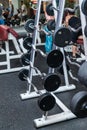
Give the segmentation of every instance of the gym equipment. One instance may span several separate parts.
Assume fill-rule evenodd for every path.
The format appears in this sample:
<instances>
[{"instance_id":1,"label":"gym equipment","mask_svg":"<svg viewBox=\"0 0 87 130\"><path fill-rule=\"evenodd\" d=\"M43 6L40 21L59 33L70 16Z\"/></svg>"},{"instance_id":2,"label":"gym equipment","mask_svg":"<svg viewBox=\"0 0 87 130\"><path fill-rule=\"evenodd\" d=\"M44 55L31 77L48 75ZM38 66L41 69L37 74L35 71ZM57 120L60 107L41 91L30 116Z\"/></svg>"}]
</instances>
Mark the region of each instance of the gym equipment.
<instances>
[{"instance_id":1,"label":"gym equipment","mask_svg":"<svg viewBox=\"0 0 87 130\"><path fill-rule=\"evenodd\" d=\"M54 16L54 12L52 4L48 4L46 7L46 13L50 16Z\"/></svg>"},{"instance_id":2,"label":"gym equipment","mask_svg":"<svg viewBox=\"0 0 87 130\"><path fill-rule=\"evenodd\" d=\"M52 109L55 105L56 104L56 101L55 98L50 93L46 93L41 95L38 100L38 105L40 107L41 110L45 112L46 112ZM47 114L45 113L45 114ZM47 115L46 116L47 116Z\"/></svg>"},{"instance_id":3,"label":"gym equipment","mask_svg":"<svg viewBox=\"0 0 87 130\"><path fill-rule=\"evenodd\" d=\"M30 65L30 53L29 52L24 54L23 54L20 59L22 64L22 65L26 66Z\"/></svg>"},{"instance_id":4,"label":"gym equipment","mask_svg":"<svg viewBox=\"0 0 87 130\"><path fill-rule=\"evenodd\" d=\"M53 92L51 92L52 96L55 98L56 102L56 103L58 106L59 107L60 107L63 112L59 113L54 115L48 116L48 112L45 112L45 115L42 115L42 118L36 119L35 118L34 123L37 128L48 125L59 122L69 119L76 118L76 117L62 102L58 99L59 98L55 96ZM58 17L54 19L57 19L55 30L54 32L59 29L62 23L62 21L64 6L65 2L66 1L63 0L59 1L59 3L58 10L62 10L58 12L57 15L55 13L55 17L56 16ZM66 85L65 88L69 88L70 91L71 86L69 85L67 73L66 68L65 56L63 48L60 49L63 54L63 65L65 80ZM49 68L49 74L52 72L54 72L54 69ZM55 1L55 0L52 1L52 2L54 6L56 2ZM55 48L55 45L53 49L55 50L56 46ZM73 90L75 86L73 84ZM60 86L58 90L62 88Z\"/></svg>"},{"instance_id":5,"label":"gym equipment","mask_svg":"<svg viewBox=\"0 0 87 130\"><path fill-rule=\"evenodd\" d=\"M29 33L33 33L35 26L35 20L33 19L28 19L25 24L24 26L25 30Z\"/></svg>"},{"instance_id":6,"label":"gym equipment","mask_svg":"<svg viewBox=\"0 0 87 130\"><path fill-rule=\"evenodd\" d=\"M44 88L49 92L50 92L54 91L58 89L61 83L60 77L56 74L54 73L52 74L48 74L45 79L44 84Z\"/></svg>"},{"instance_id":7,"label":"gym equipment","mask_svg":"<svg viewBox=\"0 0 87 130\"><path fill-rule=\"evenodd\" d=\"M54 68L60 67L62 65L63 61L63 56L62 52L58 49L52 51L47 55L45 55L40 49L36 49L35 48L36 52L41 52L40 53L43 57L47 57L46 61L49 67ZM28 53L22 55L21 58L21 63L24 65L29 65L30 63L31 48L32 47L29 47L30 50L28 50ZM37 54L38 53L36 53L36 54Z\"/></svg>"},{"instance_id":8,"label":"gym equipment","mask_svg":"<svg viewBox=\"0 0 87 130\"><path fill-rule=\"evenodd\" d=\"M74 29L79 29L77 28L81 27L81 22L80 18L79 18L75 16L74 16L70 18L69 22L69 26Z\"/></svg>"},{"instance_id":9,"label":"gym equipment","mask_svg":"<svg viewBox=\"0 0 87 130\"><path fill-rule=\"evenodd\" d=\"M78 78L81 83L87 87L87 70L86 72L87 66L87 61L85 61L80 67L78 71Z\"/></svg>"},{"instance_id":10,"label":"gym equipment","mask_svg":"<svg viewBox=\"0 0 87 130\"><path fill-rule=\"evenodd\" d=\"M62 52L58 49L54 50L53 50L48 54L47 58L47 62L48 66L52 68L56 68L61 66L63 62L63 56Z\"/></svg>"},{"instance_id":11,"label":"gym equipment","mask_svg":"<svg viewBox=\"0 0 87 130\"><path fill-rule=\"evenodd\" d=\"M32 38L30 37L26 37L23 41L23 45L25 49L29 51L30 49L31 51L32 45Z\"/></svg>"},{"instance_id":12,"label":"gym equipment","mask_svg":"<svg viewBox=\"0 0 87 130\"><path fill-rule=\"evenodd\" d=\"M72 39L71 32L69 28L63 27L62 27L58 28L59 29L55 32L54 39L54 44L59 47L64 47L70 44L70 43Z\"/></svg>"},{"instance_id":13,"label":"gym equipment","mask_svg":"<svg viewBox=\"0 0 87 130\"><path fill-rule=\"evenodd\" d=\"M87 24L84 29L84 33L87 38Z\"/></svg>"},{"instance_id":14,"label":"gym equipment","mask_svg":"<svg viewBox=\"0 0 87 130\"><path fill-rule=\"evenodd\" d=\"M22 54L23 53L24 53L22 49L21 51L21 49L18 42L19 36L19 35L16 31L9 27L5 25L0 25L0 35L1 33L0 37L0 41L4 44L5 44L5 49L1 48L0 56L2 56L6 57L5 60L0 62L0 67L1 65L0 69L0 73L5 73L17 71L21 69L23 67L21 66L20 65L20 61L19 64L18 68L17 66L12 66L12 60L17 61L18 58L19 60ZM11 44L10 40L12 40L13 44L13 48L11 50L10 46ZM15 49L15 51L12 50Z\"/></svg>"},{"instance_id":15,"label":"gym equipment","mask_svg":"<svg viewBox=\"0 0 87 130\"><path fill-rule=\"evenodd\" d=\"M61 83L61 81L58 75L56 74L50 74L46 76L45 74L40 72L36 67L33 67L34 70L37 71L38 75L42 76L40 77L44 79L44 89L49 92L52 92L58 89ZM29 74L29 70L27 69L21 69L18 76L21 81L27 81L29 85L30 84L33 85L35 89L36 88L35 85L32 84L34 83L31 83L28 76ZM39 94L42 92L40 90L34 89L38 95Z\"/></svg>"},{"instance_id":16,"label":"gym equipment","mask_svg":"<svg viewBox=\"0 0 87 130\"><path fill-rule=\"evenodd\" d=\"M83 14L87 16L87 1L85 0L83 0L81 5L81 9L83 13Z\"/></svg>"},{"instance_id":17,"label":"gym equipment","mask_svg":"<svg viewBox=\"0 0 87 130\"><path fill-rule=\"evenodd\" d=\"M87 117L87 92L85 91L81 91L77 93L73 96L70 106L71 110L78 118L82 118Z\"/></svg>"},{"instance_id":18,"label":"gym equipment","mask_svg":"<svg viewBox=\"0 0 87 130\"><path fill-rule=\"evenodd\" d=\"M61 66L57 68L57 70L61 75L65 75L64 74L63 66ZM68 64L65 66L67 67L67 71L70 71L70 68Z\"/></svg>"},{"instance_id":19,"label":"gym equipment","mask_svg":"<svg viewBox=\"0 0 87 130\"><path fill-rule=\"evenodd\" d=\"M21 81L26 81L28 76L29 70L27 69L24 69L20 70L20 71L18 76Z\"/></svg>"},{"instance_id":20,"label":"gym equipment","mask_svg":"<svg viewBox=\"0 0 87 130\"><path fill-rule=\"evenodd\" d=\"M67 70L67 71L69 75L73 80L78 81L78 79L77 78L73 76L72 72L68 64L66 64ZM56 70L62 75L64 75L64 73L63 66L61 66ZM74 65L75 65L75 64L74 63Z\"/></svg>"},{"instance_id":21,"label":"gym equipment","mask_svg":"<svg viewBox=\"0 0 87 130\"><path fill-rule=\"evenodd\" d=\"M49 31L54 31L55 29L55 20L49 20L47 23L47 27Z\"/></svg>"},{"instance_id":22,"label":"gym equipment","mask_svg":"<svg viewBox=\"0 0 87 130\"><path fill-rule=\"evenodd\" d=\"M83 41L84 41L84 52L85 52L85 59L86 59L86 61L81 65L81 67L79 68L79 71L78 71L78 78L80 82L81 82L83 85L87 86L86 76L87 76L87 74L86 74L86 69L87 69L87 39L85 34L84 31L86 27L87 22L86 22L86 17L85 16L87 16L87 9L86 9L86 6L87 6L87 1L86 0L83 0L83 1L82 0L78 2L80 2L80 9L81 9L80 13L81 13L82 31L83 32L83 36L84 38L83 38ZM81 12L82 11L82 12Z\"/></svg>"}]
</instances>

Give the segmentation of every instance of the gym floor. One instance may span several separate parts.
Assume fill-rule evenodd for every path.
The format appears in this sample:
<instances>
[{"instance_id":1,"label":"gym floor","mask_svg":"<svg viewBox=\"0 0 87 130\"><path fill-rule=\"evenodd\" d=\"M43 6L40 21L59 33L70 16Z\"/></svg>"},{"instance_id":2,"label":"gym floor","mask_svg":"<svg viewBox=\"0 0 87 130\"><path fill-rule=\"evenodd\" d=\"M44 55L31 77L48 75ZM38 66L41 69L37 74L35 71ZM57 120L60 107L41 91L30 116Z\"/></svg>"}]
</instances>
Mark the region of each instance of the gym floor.
<instances>
[{"instance_id":1,"label":"gym floor","mask_svg":"<svg viewBox=\"0 0 87 130\"><path fill-rule=\"evenodd\" d=\"M41 117L43 113L39 108L37 104L37 100L38 98L31 99L22 101L20 97L21 92L22 93L25 93L28 88L27 83L25 80L24 82L19 80L18 75L19 72L13 72L15 73L1 74L0 77L0 130L35 130L36 128L34 127L33 120ZM47 126L38 129L41 130L78 130L76 129L83 130L87 130L87 118L81 119L75 118L77 119L74 119L58 123ZM69 77L69 81L71 85L72 83L76 85L76 89L70 91L59 93L56 94L59 99L69 108L70 108L70 102L74 94L80 91L87 90L87 88L83 86L79 83L73 80ZM41 56L42 55L37 54L37 56L35 59L35 66L39 68L41 71L42 72L48 72L48 67L46 63L46 59ZM37 87L38 89L42 89L43 87L43 81L37 76L38 77L33 77L33 82ZM60 113L62 111L56 105L49 113L49 115L56 114ZM74 75L77 76L78 67L70 65L70 67ZM64 85L64 77L59 74L62 82L61 85Z\"/></svg>"}]
</instances>

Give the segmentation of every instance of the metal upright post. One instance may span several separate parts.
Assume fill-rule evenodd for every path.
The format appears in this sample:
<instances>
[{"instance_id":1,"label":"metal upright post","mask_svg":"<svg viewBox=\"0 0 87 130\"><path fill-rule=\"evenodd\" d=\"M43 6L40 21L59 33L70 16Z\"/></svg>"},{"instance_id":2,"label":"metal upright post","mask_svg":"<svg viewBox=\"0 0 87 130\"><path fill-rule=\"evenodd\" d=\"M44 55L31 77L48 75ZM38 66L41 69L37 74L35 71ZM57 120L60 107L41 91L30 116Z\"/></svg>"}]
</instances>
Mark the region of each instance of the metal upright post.
<instances>
[{"instance_id":1,"label":"metal upright post","mask_svg":"<svg viewBox=\"0 0 87 130\"><path fill-rule=\"evenodd\" d=\"M59 5L57 10L59 10L54 12L56 21L56 25L55 30L56 32L60 26L61 28L62 24L63 14L64 12L65 0L59 0ZM62 48L60 49L62 52L64 57L63 64L64 75L66 86L69 87L69 83L67 71L65 58L64 51ZM53 0L53 6L57 5L55 4L55 0ZM55 33L54 32L54 34L55 34ZM54 48L55 48L55 47L54 46Z\"/></svg>"},{"instance_id":2,"label":"metal upright post","mask_svg":"<svg viewBox=\"0 0 87 130\"><path fill-rule=\"evenodd\" d=\"M30 64L33 66L29 68L29 76L30 82L32 82L33 72L34 61L35 57L35 53L36 43L37 39L38 29L37 30L39 23L39 19L40 15L41 3L42 0L38 0L36 13L35 20L35 28L33 34L32 48L31 52L30 63ZM22 99L25 99L29 98L29 95L31 91L31 83L29 84L29 88L27 92L28 93L22 94L20 95Z\"/></svg>"}]
</instances>

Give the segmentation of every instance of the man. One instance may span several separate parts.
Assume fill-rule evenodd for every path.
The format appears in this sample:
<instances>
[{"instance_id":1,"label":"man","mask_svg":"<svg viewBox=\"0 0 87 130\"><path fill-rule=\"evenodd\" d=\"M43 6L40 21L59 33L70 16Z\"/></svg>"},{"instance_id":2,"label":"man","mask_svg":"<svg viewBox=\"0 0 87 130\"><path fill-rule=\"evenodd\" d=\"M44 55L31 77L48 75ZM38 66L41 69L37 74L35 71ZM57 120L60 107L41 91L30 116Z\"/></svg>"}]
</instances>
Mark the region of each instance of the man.
<instances>
[{"instance_id":1,"label":"man","mask_svg":"<svg viewBox=\"0 0 87 130\"><path fill-rule=\"evenodd\" d=\"M23 1L21 1L21 13L22 21L25 21L25 18L27 14L27 8Z\"/></svg>"},{"instance_id":2,"label":"man","mask_svg":"<svg viewBox=\"0 0 87 130\"><path fill-rule=\"evenodd\" d=\"M11 0L10 2L9 0L9 16L7 17L11 18L13 16L14 12L14 7Z\"/></svg>"}]
</instances>

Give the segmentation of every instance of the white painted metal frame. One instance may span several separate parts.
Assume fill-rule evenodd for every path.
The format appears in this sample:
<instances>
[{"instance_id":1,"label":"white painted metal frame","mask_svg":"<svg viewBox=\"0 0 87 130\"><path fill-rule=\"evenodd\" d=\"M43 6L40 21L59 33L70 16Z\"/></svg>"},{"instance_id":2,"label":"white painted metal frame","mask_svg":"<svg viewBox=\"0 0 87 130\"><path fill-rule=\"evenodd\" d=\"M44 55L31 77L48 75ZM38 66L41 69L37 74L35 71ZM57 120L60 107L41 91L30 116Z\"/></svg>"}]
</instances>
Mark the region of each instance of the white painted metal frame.
<instances>
[{"instance_id":1,"label":"white painted metal frame","mask_svg":"<svg viewBox=\"0 0 87 130\"><path fill-rule=\"evenodd\" d=\"M54 92L55 93L63 92L71 90L76 89L76 86L73 84L69 84L69 81L66 67L65 55L64 57L63 64L64 73L65 81L65 86L60 86L59 89ZM29 84L29 89L24 93L20 94L21 99L24 100L38 97L39 96L41 95L39 94L35 91L31 91L31 90L30 86L31 87ZM63 8L61 8L62 7L64 6L64 1L60 0L63 2L60 2L60 6L59 4L61 10L62 12L62 13L59 11L57 14L57 11L55 11L55 16L57 21L58 20L59 23L56 23L59 25L56 25L58 29L59 26L61 26L62 19L62 15L60 15L64 13L63 12ZM43 90L40 90L41 93L45 93L47 91ZM54 0L53 3L53 5L56 9L56 5ZM61 50L63 54L64 55L64 50L62 48ZM50 72L50 67L49 70ZM56 15L58 14L58 16ZM32 82L32 79L31 80Z\"/></svg>"},{"instance_id":2,"label":"white painted metal frame","mask_svg":"<svg viewBox=\"0 0 87 130\"><path fill-rule=\"evenodd\" d=\"M62 103L58 97L57 97L52 93L51 93L54 97L56 99L56 103L58 106L59 107L60 107L63 112L49 116L48 115L46 119L43 115L42 118L35 119L34 122L35 127L37 128L49 125L60 122L65 121L76 118L76 116Z\"/></svg>"},{"instance_id":3,"label":"white painted metal frame","mask_svg":"<svg viewBox=\"0 0 87 130\"><path fill-rule=\"evenodd\" d=\"M0 66L6 66L6 68L5 69L1 69L0 72L0 74L12 72L18 71L23 68L25 67L18 67L12 68L11 65L11 61L12 59L16 59L20 58L23 53L22 51L21 53L21 50L17 41L15 37L10 33L8 35L8 41L4 41L5 43L4 42L5 46L5 50L3 49L1 49L0 56L4 56L3 55L7 58L6 59L5 61L1 61L0 64ZM9 40L12 40L14 45L15 50L16 48L17 53L16 54L14 53L16 52L12 51L9 50L10 46Z\"/></svg>"},{"instance_id":4,"label":"white painted metal frame","mask_svg":"<svg viewBox=\"0 0 87 130\"><path fill-rule=\"evenodd\" d=\"M42 116L42 118L35 119L34 122L35 127L37 128L52 124L68 120L75 118L77 117L62 103L57 96L56 97L54 93L51 93L54 97L56 99L56 103L58 106L59 107L60 107L63 112L53 115L45 117L46 116ZM69 81L68 80L68 76L66 70L66 65L65 56L64 58L63 65L65 80L66 86L69 90L70 88ZM65 0L61 0L60 2L59 0L59 9L62 9L62 11L64 10ZM61 26L61 20L62 16L63 12L61 12L62 14L59 14L59 19L60 17L59 24L57 25ZM61 50L64 55L64 51L62 48ZM73 84L72 86L75 88L75 87ZM61 88L60 86L59 90ZM54 1L56 0L52 0ZM58 20L58 17L57 18Z\"/></svg>"},{"instance_id":5,"label":"white painted metal frame","mask_svg":"<svg viewBox=\"0 0 87 130\"><path fill-rule=\"evenodd\" d=\"M65 83L66 85L65 86L60 86L60 88L53 93L57 93L57 92L64 92L64 91L69 91L69 90L72 90L76 88L75 85L71 85L69 84L69 80L68 80L68 74L67 75L66 62L65 62L65 56L64 56L64 60L63 60L64 76L65 76ZM26 91L25 93L20 94L20 96L22 100L31 99L31 98L34 98L40 96L41 95L34 91L31 91L30 85L29 85L29 90ZM60 19L60 21L62 21L62 15L61 15L61 12L59 12L60 15L58 15L58 19ZM60 9L62 9L62 14L63 14L63 9L61 8L61 6L64 6L63 3L60 3ZM55 8L56 4L55 4L55 1L53 0L53 5ZM45 93L45 90L40 90L41 91L41 93ZM61 22L60 23L58 23L59 25L55 25L58 26L58 27L61 26ZM55 12L55 15L57 17L57 12ZM62 49L62 53L64 53L63 49ZM32 79L31 80L32 81ZM59 21L59 20L58 21ZM64 54L63 54L64 55ZM34 62L34 61L33 62Z\"/></svg>"}]
</instances>

